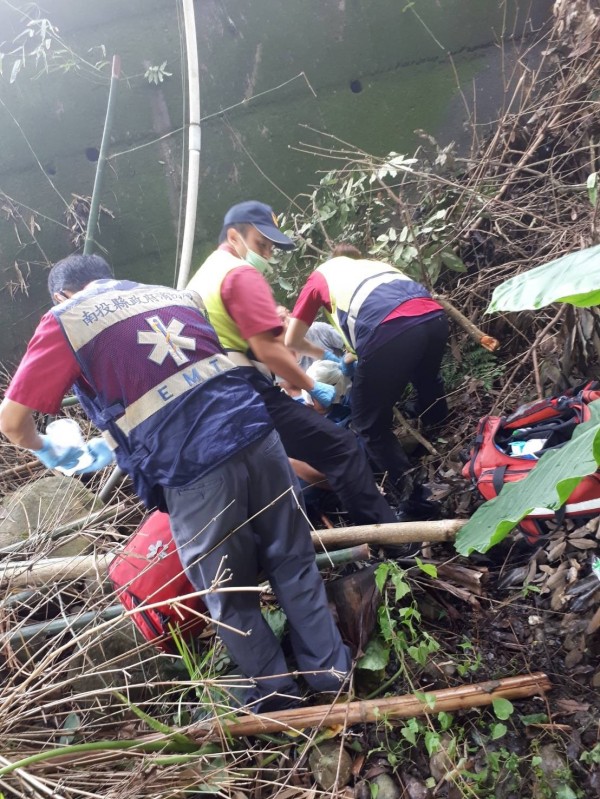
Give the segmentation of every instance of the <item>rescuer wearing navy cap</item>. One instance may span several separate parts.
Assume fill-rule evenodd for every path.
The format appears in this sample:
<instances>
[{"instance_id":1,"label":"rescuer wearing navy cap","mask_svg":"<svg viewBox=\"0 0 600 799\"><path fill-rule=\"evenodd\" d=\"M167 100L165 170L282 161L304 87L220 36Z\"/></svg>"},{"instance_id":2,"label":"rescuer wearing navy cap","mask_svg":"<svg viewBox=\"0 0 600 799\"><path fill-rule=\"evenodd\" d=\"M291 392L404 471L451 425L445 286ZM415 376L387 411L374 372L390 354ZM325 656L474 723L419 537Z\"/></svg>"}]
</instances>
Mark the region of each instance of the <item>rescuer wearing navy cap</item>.
<instances>
[{"instance_id":1,"label":"rescuer wearing navy cap","mask_svg":"<svg viewBox=\"0 0 600 799\"><path fill-rule=\"evenodd\" d=\"M277 247L284 250L292 250L295 246L291 239L279 229L276 217L271 207L258 201L245 201L231 207L225 216L221 236L226 235L227 228L240 224L251 225Z\"/></svg>"},{"instance_id":2,"label":"rescuer wearing navy cap","mask_svg":"<svg viewBox=\"0 0 600 799\"><path fill-rule=\"evenodd\" d=\"M273 373L299 389L305 390L323 406L329 407L335 394L334 387L316 382L300 368L292 351L286 348L281 336L283 329L271 289L265 277L272 270L269 262L274 246L288 251L294 247L292 240L280 230L271 207L255 200L235 204L226 214L219 239L221 245L202 265L187 286L202 297L211 322L228 356L244 370L252 384L263 399L289 457L309 464L325 475L355 524L388 523L396 521L396 517L379 491L365 455L351 432L336 425L306 406L296 402L274 385Z\"/></svg>"}]
</instances>

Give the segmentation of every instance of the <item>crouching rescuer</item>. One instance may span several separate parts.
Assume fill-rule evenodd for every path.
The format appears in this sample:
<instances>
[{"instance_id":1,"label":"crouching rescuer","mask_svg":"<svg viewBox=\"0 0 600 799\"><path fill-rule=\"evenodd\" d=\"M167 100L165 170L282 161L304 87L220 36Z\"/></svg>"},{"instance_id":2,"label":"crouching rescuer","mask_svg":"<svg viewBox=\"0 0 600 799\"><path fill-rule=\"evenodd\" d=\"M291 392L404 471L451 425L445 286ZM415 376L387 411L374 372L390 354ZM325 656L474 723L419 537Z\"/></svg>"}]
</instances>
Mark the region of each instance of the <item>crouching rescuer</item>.
<instances>
[{"instance_id":1,"label":"crouching rescuer","mask_svg":"<svg viewBox=\"0 0 600 799\"><path fill-rule=\"evenodd\" d=\"M91 452L94 460L84 471L99 469L114 459L130 477L145 506L168 511L180 559L194 588L209 591L203 598L219 634L241 672L252 681L245 698L255 712L294 706L300 694L277 640L260 612L259 592L245 589L257 587L259 571L264 573L288 619L296 664L311 687L318 692L339 690L350 668L350 658L329 611L294 473L263 402L239 368L224 354L214 331L202 314L198 295L114 278L108 264L101 257L73 255L54 265L47 282L54 306L41 320L0 406L0 429L12 443L32 450L48 468L73 466L81 452L59 450L36 428L34 412L57 414L64 394L73 386L87 415L106 436Z\"/></svg>"}]
</instances>

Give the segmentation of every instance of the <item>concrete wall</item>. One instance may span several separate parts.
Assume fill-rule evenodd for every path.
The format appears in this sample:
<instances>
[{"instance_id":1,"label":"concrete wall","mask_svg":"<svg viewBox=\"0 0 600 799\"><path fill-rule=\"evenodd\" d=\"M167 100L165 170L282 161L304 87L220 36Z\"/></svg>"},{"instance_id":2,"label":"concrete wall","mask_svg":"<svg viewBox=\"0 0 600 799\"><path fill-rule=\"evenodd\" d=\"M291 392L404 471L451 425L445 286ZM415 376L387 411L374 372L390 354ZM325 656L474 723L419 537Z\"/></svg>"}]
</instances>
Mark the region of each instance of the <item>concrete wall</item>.
<instances>
[{"instance_id":1,"label":"concrete wall","mask_svg":"<svg viewBox=\"0 0 600 799\"><path fill-rule=\"evenodd\" d=\"M478 121L492 120L504 101L500 41L510 53L524 35L532 40L550 13L551 0L417 0L413 4L399 0L203 0L196 5L203 116L200 196L196 229L196 263L207 253L217 236L222 216L229 205L242 199L261 197L280 211L330 163L289 149L302 141L326 143L301 125L329 132L373 153L412 152L416 142L414 130L421 127L444 141L470 138L463 125L467 115L455 75L471 102L476 85ZM113 156L101 202L115 217L102 217L100 243L119 275L166 283L174 282L180 202L182 150L186 140L182 131L141 149L135 149L184 126L182 55L181 9L176 0L78 0L47 0L45 12L78 58L68 57L78 68L39 74L31 62L9 83L14 56L6 55L0 89L0 204L5 207L0 219L0 309L4 323L0 360L17 358L47 302L44 286L48 264L73 250L64 213L74 194L91 195L94 176L93 150L100 145L110 69L95 70L80 61L96 62L103 44L108 58L118 52L123 66L111 151ZM1 4L0 21L5 53L26 23L11 5ZM146 67L166 61L172 76L156 87L143 78ZM14 291L21 273L29 286L29 296ZM12 6L29 10L30 3L14 0ZM307 75L271 91L303 71Z\"/></svg>"}]
</instances>

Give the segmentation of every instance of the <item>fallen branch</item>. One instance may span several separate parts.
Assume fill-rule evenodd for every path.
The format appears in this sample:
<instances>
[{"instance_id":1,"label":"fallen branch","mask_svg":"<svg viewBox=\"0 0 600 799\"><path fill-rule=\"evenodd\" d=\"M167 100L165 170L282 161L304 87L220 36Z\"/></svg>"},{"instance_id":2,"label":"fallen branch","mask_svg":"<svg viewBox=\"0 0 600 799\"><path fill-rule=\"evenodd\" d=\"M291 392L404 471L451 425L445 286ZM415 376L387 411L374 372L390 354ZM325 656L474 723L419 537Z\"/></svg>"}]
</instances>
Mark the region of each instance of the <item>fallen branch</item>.
<instances>
[{"instance_id":1,"label":"fallen branch","mask_svg":"<svg viewBox=\"0 0 600 799\"><path fill-rule=\"evenodd\" d=\"M400 411L394 407L393 412L395 418L408 434L412 437L433 455L440 458L440 454L434 446L415 428L411 425Z\"/></svg>"},{"instance_id":2,"label":"fallen branch","mask_svg":"<svg viewBox=\"0 0 600 799\"><path fill-rule=\"evenodd\" d=\"M116 553L108 553L103 555L75 556L4 563L0 565L0 589L21 588L27 586L41 586L53 582L67 582L95 577L102 581ZM370 554L368 544L361 541L358 545L343 549L330 550L316 555L316 560L319 570L352 562L369 560Z\"/></svg>"},{"instance_id":3,"label":"fallen branch","mask_svg":"<svg viewBox=\"0 0 600 799\"><path fill-rule=\"evenodd\" d=\"M69 557L51 558L17 562L7 562L0 565L0 587L5 588L10 585L11 588L36 585L40 586L49 582L77 580L100 575L104 576L110 563L115 555L110 553L105 555L73 556Z\"/></svg>"},{"instance_id":4,"label":"fallen branch","mask_svg":"<svg viewBox=\"0 0 600 799\"><path fill-rule=\"evenodd\" d=\"M423 542L441 542L452 541L459 529L466 524L467 520L460 519L412 522L404 522L376 525L368 525L313 531L311 535L315 547L320 548L361 543L381 545L401 545L406 543Z\"/></svg>"},{"instance_id":5,"label":"fallen branch","mask_svg":"<svg viewBox=\"0 0 600 799\"><path fill-rule=\"evenodd\" d=\"M41 461L35 459L24 464L6 469L0 473L0 482L11 477L17 476L24 473L30 473L33 469L42 467Z\"/></svg>"},{"instance_id":6,"label":"fallen branch","mask_svg":"<svg viewBox=\"0 0 600 799\"><path fill-rule=\"evenodd\" d=\"M470 337L488 351L494 352L501 346L498 340L482 331L453 305L448 299L437 294L432 294L433 298L443 307L451 318L465 330Z\"/></svg>"},{"instance_id":7,"label":"fallen branch","mask_svg":"<svg viewBox=\"0 0 600 799\"><path fill-rule=\"evenodd\" d=\"M235 738L287 731L295 733L302 729L340 726L347 728L353 725L406 718L433 713L457 711L490 705L496 698L517 699L543 694L553 687L545 673L538 673L461 686L429 693L422 699L412 695L316 706L273 712L268 715L249 714L242 717L226 718L222 716L211 722L202 722L180 730L172 730L169 734L153 733L134 740L97 742L42 751L0 769L0 776L34 764L39 768L46 762L52 767L103 761L124 756L127 750L133 750L138 754L157 750L170 751L175 745L174 739L183 740L182 735L190 742L200 744L230 736Z\"/></svg>"},{"instance_id":8,"label":"fallen branch","mask_svg":"<svg viewBox=\"0 0 600 799\"><path fill-rule=\"evenodd\" d=\"M462 686L428 693L425 700L412 695L351 702L346 704L323 705L276 712L266 715L249 715L243 718L229 720L221 719L209 728L196 725L185 731L188 736L196 740L219 738L224 734L238 737L324 726L333 727L340 725L345 728L354 725L394 719L409 718L430 713L449 712L490 705L496 698L516 699L542 694L551 689L552 685L546 674L539 672L533 674Z\"/></svg>"}]
</instances>

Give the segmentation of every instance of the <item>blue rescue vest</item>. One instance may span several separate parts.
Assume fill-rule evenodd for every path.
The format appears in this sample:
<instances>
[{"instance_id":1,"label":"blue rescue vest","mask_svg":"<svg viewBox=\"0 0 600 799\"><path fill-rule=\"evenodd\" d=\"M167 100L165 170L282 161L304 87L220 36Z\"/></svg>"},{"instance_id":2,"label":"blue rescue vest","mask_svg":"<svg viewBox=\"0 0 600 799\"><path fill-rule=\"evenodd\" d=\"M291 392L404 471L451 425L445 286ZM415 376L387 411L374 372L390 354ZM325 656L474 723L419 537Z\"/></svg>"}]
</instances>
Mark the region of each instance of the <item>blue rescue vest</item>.
<instances>
[{"instance_id":1,"label":"blue rescue vest","mask_svg":"<svg viewBox=\"0 0 600 799\"><path fill-rule=\"evenodd\" d=\"M432 297L426 288L389 264L363 259L356 259L340 256L327 261L317 268L327 282L332 310L325 314L344 338L347 348L360 356L372 335L384 319L398 306L412 299Z\"/></svg>"},{"instance_id":2,"label":"blue rescue vest","mask_svg":"<svg viewBox=\"0 0 600 799\"><path fill-rule=\"evenodd\" d=\"M147 506L164 508L161 486L181 487L195 481L244 447L268 434L273 426L262 401L240 371L223 352L215 332L201 313L198 295L159 286L150 286L128 281L98 280L52 310L76 357L83 375L74 388L86 413L105 435L115 452L119 466L131 475L137 492Z\"/></svg>"}]
</instances>

